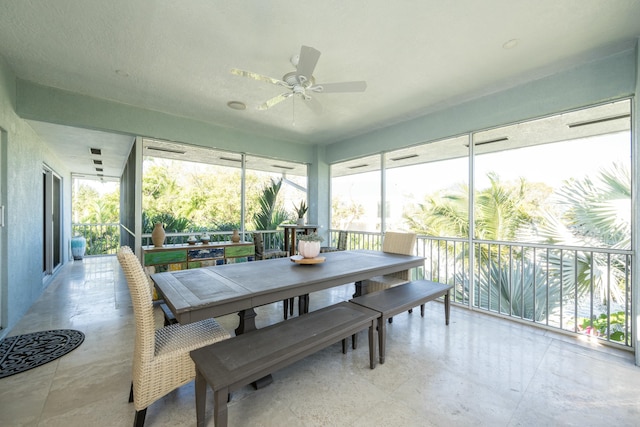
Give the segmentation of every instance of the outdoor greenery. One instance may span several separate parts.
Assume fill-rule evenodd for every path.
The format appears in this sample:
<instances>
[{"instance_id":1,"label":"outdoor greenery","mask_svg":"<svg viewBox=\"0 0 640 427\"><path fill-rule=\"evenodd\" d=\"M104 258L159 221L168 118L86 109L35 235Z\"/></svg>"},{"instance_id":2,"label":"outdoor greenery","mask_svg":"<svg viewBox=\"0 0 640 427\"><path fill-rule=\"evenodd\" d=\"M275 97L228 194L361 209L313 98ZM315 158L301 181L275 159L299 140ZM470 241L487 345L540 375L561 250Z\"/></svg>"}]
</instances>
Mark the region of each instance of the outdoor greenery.
<instances>
[{"instance_id":1,"label":"outdoor greenery","mask_svg":"<svg viewBox=\"0 0 640 427\"><path fill-rule=\"evenodd\" d=\"M490 185L476 192L474 203L474 234L476 239L492 241L511 241L582 247L629 249L631 232L631 200L629 171L620 165L614 165L582 180L569 180L555 193L542 184L532 184L522 180L516 183L504 183L494 172L488 176ZM476 255L477 275L476 303L481 307L538 321L542 321L558 313L565 299L577 295L578 299L594 290L597 304L604 306L613 302L624 302L625 264L620 257L613 256L608 259L592 256L590 251L576 251L575 255L554 251L536 257L519 249L514 250L507 245L478 244ZM430 196L422 203L405 213L405 218L412 230L420 234L443 237L467 237L470 231L468 218L469 194L466 185L459 185ZM454 281L465 285L461 300L469 297L469 273L463 268L459 268ZM454 262L461 266L468 265L469 253L467 245L465 250L456 252ZM617 330L609 336L610 340L625 340L625 334ZM516 260L511 264L505 263L507 259ZM611 267L607 276L608 262ZM578 268L573 268L575 260Z\"/></svg>"},{"instance_id":2,"label":"outdoor greenery","mask_svg":"<svg viewBox=\"0 0 640 427\"><path fill-rule=\"evenodd\" d=\"M258 200L259 206L259 210L254 213L253 218L253 224L256 230L273 230L277 229L279 225L290 220L292 215L283 208L282 201L278 199L278 195L281 189L282 183L282 179L276 180L272 179L270 183L265 185L261 194Z\"/></svg>"},{"instance_id":3,"label":"outdoor greenery","mask_svg":"<svg viewBox=\"0 0 640 427\"><path fill-rule=\"evenodd\" d=\"M316 233L312 233L306 234L301 234L296 238L300 241L307 241L312 242L314 241L319 242L323 242L324 238Z\"/></svg>"}]
</instances>

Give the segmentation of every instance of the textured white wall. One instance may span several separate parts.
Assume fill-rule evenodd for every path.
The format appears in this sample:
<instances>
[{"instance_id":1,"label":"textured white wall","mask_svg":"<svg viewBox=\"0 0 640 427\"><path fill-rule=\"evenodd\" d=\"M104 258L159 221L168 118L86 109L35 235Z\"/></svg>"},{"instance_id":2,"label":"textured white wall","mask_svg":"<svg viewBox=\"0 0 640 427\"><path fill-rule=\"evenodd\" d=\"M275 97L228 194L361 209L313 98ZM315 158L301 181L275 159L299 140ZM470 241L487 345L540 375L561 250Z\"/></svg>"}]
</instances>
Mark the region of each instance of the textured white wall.
<instances>
[{"instance_id":1,"label":"textured white wall","mask_svg":"<svg viewBox=\"0 0 640 427\"><path fill-rule=\"evenodd\" d=\"M3 178L3 199L6 204L5 227L2 231L2 242L6 249L2 251L0 281L1 303L0 318L3 328L0 332L0 336L7 333L40 295L47 283L43 283L42 274L43 259L42 220L43 203L42 196L42 170L45 163L62 177L63 193L63 261L69 258L68 249L70 217L71 201L70 173L64 168L59 160L38 137L30 126L16 114L14 106L16 89L15 77L3 58L0 56L0 127L6 131L6 158L1 167Z\"/></svg>"}]
</instances>

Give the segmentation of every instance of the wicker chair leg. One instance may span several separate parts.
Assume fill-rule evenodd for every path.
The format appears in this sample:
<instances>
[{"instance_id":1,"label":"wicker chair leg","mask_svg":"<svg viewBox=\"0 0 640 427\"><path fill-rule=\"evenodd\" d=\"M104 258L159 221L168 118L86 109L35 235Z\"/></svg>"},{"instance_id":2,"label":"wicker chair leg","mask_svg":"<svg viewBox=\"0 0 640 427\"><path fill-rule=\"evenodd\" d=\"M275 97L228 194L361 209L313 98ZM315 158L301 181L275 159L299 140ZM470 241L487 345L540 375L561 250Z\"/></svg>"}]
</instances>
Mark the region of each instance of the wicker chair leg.
<instances>
[{"instance_id":1,"label":"wicker chair leg","mask_svg":"<svg viewBox=\"0 0 640 427\"><path fill-rule=\"evenodd\" d=\"M132 403L134 401L133 390L133 382L131 383L129 399L129 403Z\"/></svg>"},{"instance_id":2,"label":"wicker chair leg","mask_svg":"<svg viewBox=\"0 0 640 427\"><path fill-rule=\"evenodd\" d=\"M147 408L144 409L136 412L134 420L134 427L143 427L145 419Z\"/></svg>"}]
</instances>

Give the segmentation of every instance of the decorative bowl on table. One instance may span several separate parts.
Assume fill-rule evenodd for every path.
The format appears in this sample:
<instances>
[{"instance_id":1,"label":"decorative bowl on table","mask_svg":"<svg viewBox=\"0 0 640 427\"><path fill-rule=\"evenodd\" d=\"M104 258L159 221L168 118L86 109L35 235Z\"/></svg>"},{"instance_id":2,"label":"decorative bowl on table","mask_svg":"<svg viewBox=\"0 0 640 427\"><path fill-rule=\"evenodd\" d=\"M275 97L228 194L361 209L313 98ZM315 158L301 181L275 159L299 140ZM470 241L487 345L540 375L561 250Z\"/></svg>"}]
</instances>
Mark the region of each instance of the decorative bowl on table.
<instances>
[{"instance_id":1,"label":"decorative bowl on table","mask_svg":"<svg viewBox=\"0 0 640 427\"><path fill-rule=\"evenodd\" d=\"M298 243L298 254L305 258L313 258L317 257L320 252L320 241L308 241L300 240Z\"/></svg>"},{"instance_id":2,"label":"decorative bowl on table","mask_svg":"<svg viewBox=\"0 0 640 427\"><path fill-rule=\"evenodd\" d=\"M326 258L322 256L323 257L320 256L312 258L305 258L301 255L295 255L290 257L291 261L297 264L317 264L325 262Z\"/></svg>"},{"instance_id":3,"label":"decorative bowl on table","mask_svg":"<svg viewBox=\"0 0 640 427\"><path fill-rule=\"evenodd\" d=\"M303 234L298 237L298 254L305 258L316 258L320 252L320 246L324 238L320 236L316 233L311 233L309 234Z\"/></svg>"}]
</instances>

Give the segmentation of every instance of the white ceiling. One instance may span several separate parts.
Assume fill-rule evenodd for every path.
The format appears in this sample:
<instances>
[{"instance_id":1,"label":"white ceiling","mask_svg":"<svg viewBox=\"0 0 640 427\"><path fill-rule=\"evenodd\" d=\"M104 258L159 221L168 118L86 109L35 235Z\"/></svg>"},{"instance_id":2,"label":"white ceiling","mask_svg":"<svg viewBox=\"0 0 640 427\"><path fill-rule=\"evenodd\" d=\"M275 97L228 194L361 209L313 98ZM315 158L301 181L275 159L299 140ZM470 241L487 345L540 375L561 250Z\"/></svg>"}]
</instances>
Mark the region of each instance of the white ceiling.
<instances>
[{"instance_id":1,"label":"white ceiling","mask_svg":"<svg viewBox=\"0 0 640 427\"><path fill-rule=\"evenodd\" d=\"M640 35L640 1L562 0L501 0L413 1L363 0L310 2L298 0L240 1L188 0L177 2L158 0L0 0L0 52L19 78L62 89L306 144L327 144L413 118L447 106L522 83L607 54L630 48ZM279 79L294 68L289 59L300 51L301 45L311 46L322 52L314 73L317 83L366 80L365 93L316 94L324 112L317 116L296 97L295 108L291 98L265 111L256 110L261 103L283 92L279 86L230 74L234 67ZM73 172L83 172L82 155L89 159L86 148L98 144L115 144L121 157L114 159L114 175L118 176L132 138L33 122L33 127L68 163ZM246 111L232 110L226 105L230 100L246 103Z\"/></svg>"}]
</instances>

